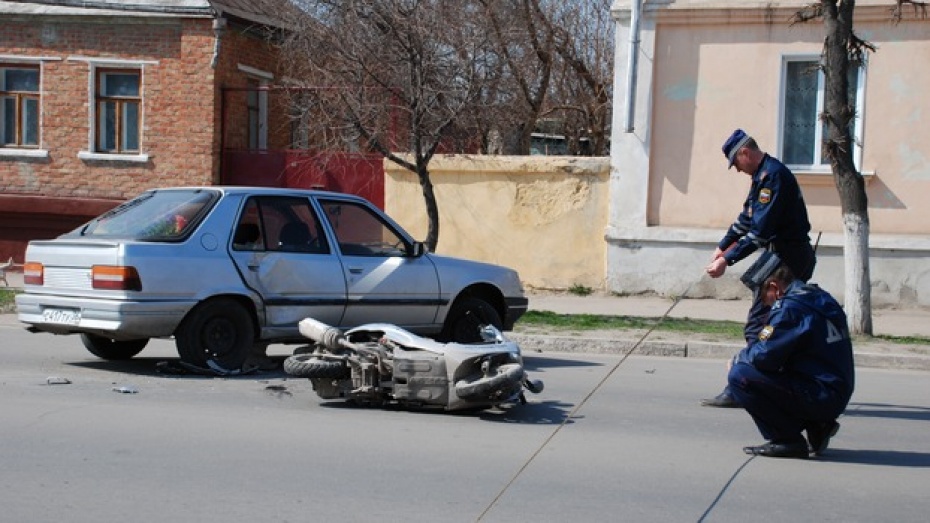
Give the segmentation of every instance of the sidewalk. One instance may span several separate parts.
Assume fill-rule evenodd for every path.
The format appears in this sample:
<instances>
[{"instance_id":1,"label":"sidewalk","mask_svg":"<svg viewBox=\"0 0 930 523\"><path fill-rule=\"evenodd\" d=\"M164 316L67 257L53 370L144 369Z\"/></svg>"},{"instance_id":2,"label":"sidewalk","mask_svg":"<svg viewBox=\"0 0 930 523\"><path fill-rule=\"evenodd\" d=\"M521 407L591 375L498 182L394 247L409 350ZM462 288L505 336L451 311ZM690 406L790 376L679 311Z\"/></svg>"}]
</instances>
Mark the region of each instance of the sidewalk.
<instances>
[{"instance_id":1,"label":"sidewalk","mask_svg":"<svg viewBox=\"0 0 930 523\"><path fill-rule=\"evenodd\" d=\"M636 354L726 359L742 348L741 340L722 340L676 332L656 330L645 337L646 331L595 331L541 332L537 329L523 328L519 324L511 336L529 351L625 353L638 343ZM744 322L750 305L748 300L681 299L677 304L673 299L653 296L619 296L601 295L579 296L566 293L529 293L529 311L549 311L562 314L587 314L662 318L667 312L669 317ZM860 338L854 341L857 365L868 367L901 368L930 371L930 345L894 343L885 340ZM882 308L872 310L874 335L930 337L930 310Z\"/></svg>"},{"instance_id":2,"label":"sidewalk","mask_svg":"<svg viewBox=\"0 0 930 523\"><path fill-rule=\"evenodd\" d=\"M563 314L585 314L650 317L662 317L675 302L671 299L653 296L608 296L600 295L580 296L567 294L530 294L529 310L548 311ZM917 336L930 338L930 310L881 308L872 310L873 334L895 336ZM721 300L697 298L693 299L686 298L679 301L669 313L669 317L745 322L750 305L750 300Z\"/></svg>"}]
</instances>

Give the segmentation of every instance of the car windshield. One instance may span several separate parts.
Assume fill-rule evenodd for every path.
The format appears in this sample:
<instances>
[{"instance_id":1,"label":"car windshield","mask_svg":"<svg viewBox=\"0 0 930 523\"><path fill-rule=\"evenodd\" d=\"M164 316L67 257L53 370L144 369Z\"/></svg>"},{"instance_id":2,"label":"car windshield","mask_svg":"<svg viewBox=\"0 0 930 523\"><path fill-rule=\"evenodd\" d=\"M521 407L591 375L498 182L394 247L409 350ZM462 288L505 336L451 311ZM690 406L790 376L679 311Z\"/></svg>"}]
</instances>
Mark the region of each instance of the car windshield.
<instances>
[{"instance_id":1,"label":"car windshield","mask_svg":"<svg viewBox=\"0 0 930 523\"><path fill-rule=\"evenodd\" d=\"M154 190L146 192L120 205L64 236L69 237L87 237L128 238L144 241L170 241L182 239L197 226L220 195L217 191L201 189L185 189L183 190Z\"/></svg>"}]
</instances>

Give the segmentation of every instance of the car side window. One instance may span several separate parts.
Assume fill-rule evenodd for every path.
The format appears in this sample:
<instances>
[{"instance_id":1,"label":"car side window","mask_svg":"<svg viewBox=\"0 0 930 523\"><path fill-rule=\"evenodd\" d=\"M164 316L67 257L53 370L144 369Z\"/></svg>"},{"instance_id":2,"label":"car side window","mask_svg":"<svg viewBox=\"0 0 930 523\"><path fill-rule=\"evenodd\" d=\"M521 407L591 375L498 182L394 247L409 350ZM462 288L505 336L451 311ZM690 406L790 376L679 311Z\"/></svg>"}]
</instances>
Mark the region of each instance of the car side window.
<instances>
[{"instance_id":1,"label":"car side window","mask_svg":"<svg viewBox=\"0 0 930 523\"><path fill-rule=\"evenodd\" d=\"M384 257L407 256L408 249L405 241L399 234L368 207L355 202L321 199L320 203L336 235L339 248L343 255L352 256Z\"/></svg>"},{"instance_id":2,"label":"car side window","mask_svg":"<svg viewBox=\"0 0 930 523\"><path fill-rule=\"evenodd\" d=\"M236 226L233 241L233 250L261 250L321 254L328 254L330 250L318 218L307 199L296 197L253 197L249 199Z\"/></svg>"}]
</instances>

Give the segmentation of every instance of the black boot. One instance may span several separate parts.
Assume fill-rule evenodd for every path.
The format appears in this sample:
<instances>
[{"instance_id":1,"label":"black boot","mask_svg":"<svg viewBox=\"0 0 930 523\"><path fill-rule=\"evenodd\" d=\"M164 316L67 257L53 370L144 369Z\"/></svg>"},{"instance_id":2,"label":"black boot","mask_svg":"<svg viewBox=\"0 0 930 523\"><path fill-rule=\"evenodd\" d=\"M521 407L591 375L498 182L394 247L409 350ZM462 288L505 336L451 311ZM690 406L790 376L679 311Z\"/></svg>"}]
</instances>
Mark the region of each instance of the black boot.
<instances>
[{"instance_id":1,"label":"black boot","mask_svg":"<svg viewBox=\"0 0 930 523\"><path fill-rule=\"evenodd\" d=\"M729 387L726 387L721 393L714 397L701 400L701 405L703 406L723 408L736 408L741 407L731 393Z\"/></svg>"},{"instance_id":2,"label":"black boot","mask_svg":"<svg viewBox=\"0 0 930 523\"><path fill-rule=\"evenodd\" d=\"M807 434L807 438L810 444L812 454L818 455L824 451L828 446L832 437L838 432L840 426L835 420L827 422L814 422L807 426L806 430Z\"/></svg>"},{"instance_id":3,"label":"black boot","mask_svg":"<svg viewBox=\"0 0 930 523\"><path fill-rule=\"evenodd\" d=\"M756 455L769 457L788 458L807 458L809 453L807 442L802 438L798 440L782 441L778 442L774 441L767 442L761 445L744 447L744 453L751 455Z\"/></svg>"}]
</instances>

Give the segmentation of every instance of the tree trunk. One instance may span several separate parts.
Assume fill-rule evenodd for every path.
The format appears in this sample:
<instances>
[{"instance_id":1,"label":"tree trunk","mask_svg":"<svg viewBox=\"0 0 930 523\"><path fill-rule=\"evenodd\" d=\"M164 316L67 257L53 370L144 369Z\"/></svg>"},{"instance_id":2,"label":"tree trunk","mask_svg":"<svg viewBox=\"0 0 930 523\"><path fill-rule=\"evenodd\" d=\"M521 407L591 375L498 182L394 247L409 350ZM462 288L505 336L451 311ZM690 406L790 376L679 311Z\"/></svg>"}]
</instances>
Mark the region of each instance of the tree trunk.
<instances>
[{"instance_id":1,"label":"tree trunk","mask_svg":"<svg viewBox=\"0 0 930 523\"><path fill-rule=\"evenodd\" d=\"M871 312L869 258L869 228L868 217L853 213L843 215L844 228L845 297L845 308L850 329L853 333L872 335L873 331Z\"/></svg>"},{"instance_id":2,"label":"tree trunk","mask_svg":"<svg viewBox=\"0 0 930 523\"><path fill-rule=\"evenodd\" d=\"M823 151L829 159L840 198L844 225L845 307L851 333L872 335L870 274L869 267L869 229L868 202L864 182L853 161L853 142L850 131L850 123L854 117L854 106L849 99L848 72L850 65L850 53L862 52L859 40L853 35L853 14L855 1L847 0L838 3L834 0L821 0L826 35L823 54L823 70L825 78L824 112L822 117L826 125L826 135L823 140Z\"/></svg>"},{"instance_id":3,"label":"tree trunk","mask_svg":"<svg viewBox=\"0 0 930 523\"><path fill-rule=\"evenodd\" d=\"M426 210L428 221L428 228L427 235L424 242L429 252L435 252L438 244L439 232L440 227L438 206L433 185L431 182L427 163L422 161L418 158L416 169L422 192L426 206Z\"/></svg>"}]
</instances>

